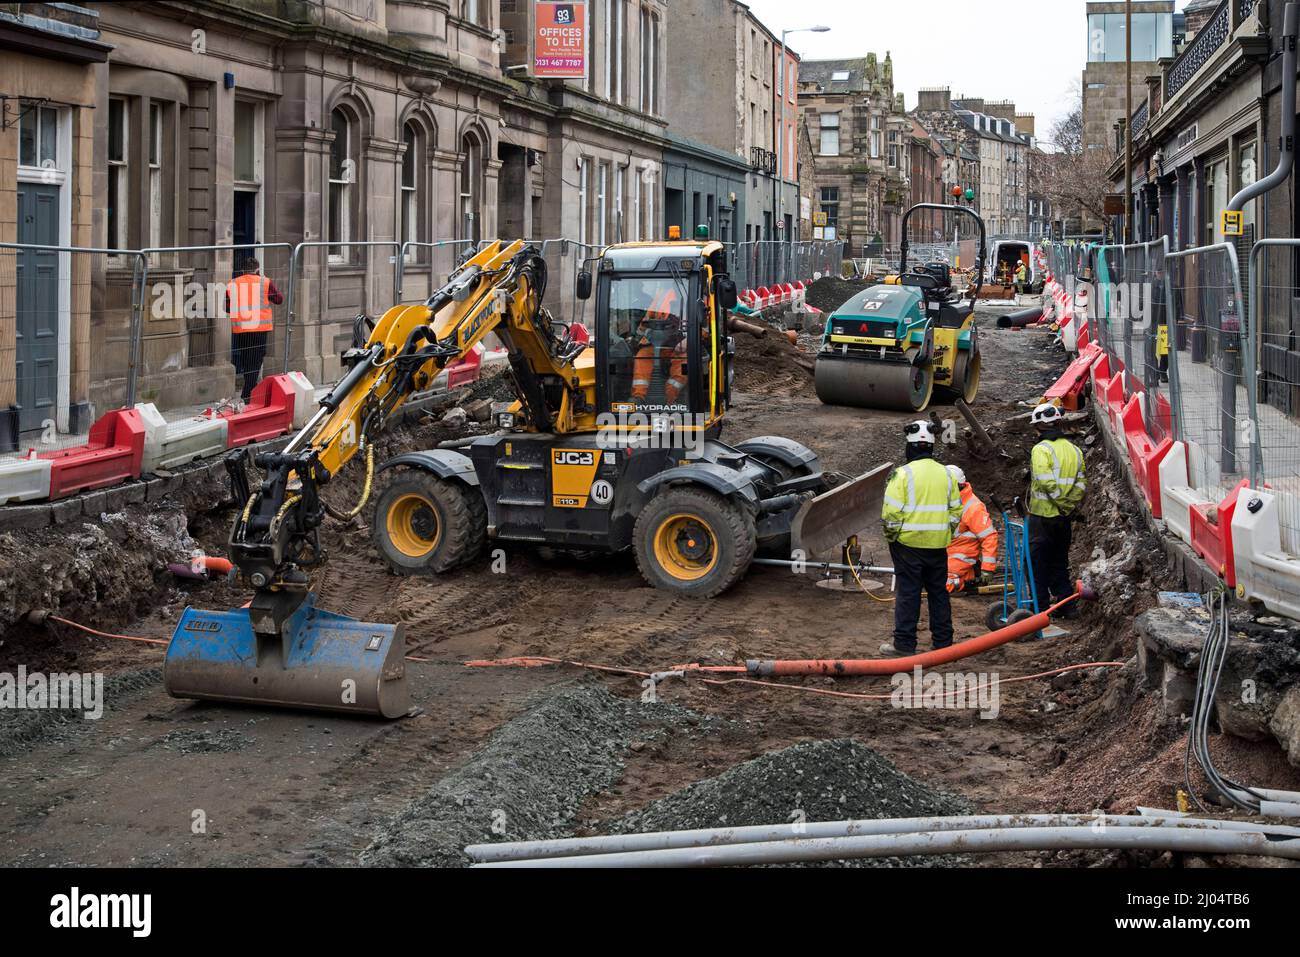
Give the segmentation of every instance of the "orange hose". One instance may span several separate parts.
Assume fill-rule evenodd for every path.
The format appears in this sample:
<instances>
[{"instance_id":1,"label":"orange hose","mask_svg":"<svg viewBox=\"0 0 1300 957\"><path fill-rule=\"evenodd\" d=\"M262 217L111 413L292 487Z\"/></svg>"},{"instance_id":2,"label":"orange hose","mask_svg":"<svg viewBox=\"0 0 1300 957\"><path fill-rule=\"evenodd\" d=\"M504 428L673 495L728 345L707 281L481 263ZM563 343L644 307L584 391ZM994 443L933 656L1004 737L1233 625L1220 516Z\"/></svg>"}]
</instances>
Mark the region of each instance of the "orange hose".
<instances>
[{"instance_id":1,"label":"orange hose","mask_svg":"<svg viewBox=\"0 0 1300 957\"><path fill-rule=\"evenodd\" d=\"M920 654L890 659L832 659L753 661L747 662L747 671L752 675L781 677L819 675L846 676L885 676L948 663L978 654L1046 628L1050 623L1049 615L1084 594L1081 584L1073 594L1047 609L1022 621L958 644Z\"/></svg>"},{"instance_id":2,"label":"orange hose","mask_svg":"<svg viewBox=\"0 0 1300 957\"><path fill-rule=\"evenodd\" d=\"M170 641L159 639L149 638L103 632L59 616L49 615L48 620L60 623L99 637L121 639L156 645L168 645Z\"/></svg>"},{"instance_id":3,"label":"orange hose","mask_svg":"<svg viewBox=\"0 0 1300 957\"><path fill-rule=\"evenodd\" d=\"M215 556L200 556L195 560L195 564L203 568L211 574L224 575L228 574L233 568L233 564L229 559Z\"/></svg>"}]
</instances>

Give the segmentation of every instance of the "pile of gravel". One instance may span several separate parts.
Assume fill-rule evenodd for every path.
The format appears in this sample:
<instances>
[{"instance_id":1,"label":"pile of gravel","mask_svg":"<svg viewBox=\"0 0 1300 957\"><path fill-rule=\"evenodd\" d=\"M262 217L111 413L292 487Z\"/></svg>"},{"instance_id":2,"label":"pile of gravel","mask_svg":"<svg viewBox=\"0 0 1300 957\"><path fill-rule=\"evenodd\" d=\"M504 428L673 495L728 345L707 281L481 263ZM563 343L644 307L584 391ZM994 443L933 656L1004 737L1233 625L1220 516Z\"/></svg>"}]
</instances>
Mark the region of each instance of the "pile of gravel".
<instances>
[{"instance_id":1,"label":"pile of gravel","mask_svg":"<svg viewBox=\"0 0 1300 957\"><path fill-rule=\"evenodd\" d=\"M767 754L737 766L716 777L700 781L601 828L605 833L637 833L719 827L848 820L972 814L973 806L962 797L932 788L899 771L890 761L855 740L843 739L805 743ZM953 866L962 860L950 857L872 859L848 862L854 866Z\"/></svg>"},{"instance_id":2,"label":"pile of gravel","mask_svg":"<svg viewBox=\"0 0 1300 957\"><path fill-rule=\"evenodd\" d=\"M548 693L541 703L506 723L462 766L438 781L431 789L396 815L361 856L363 866L464 866L469 862L462 852L465 845L501 840L535 840L566 835L581 803L588 795L608 788L621 776L625 751L638 724L637 705L613 695L597 684L583 684Z\"/></svg>"}]
</instances>

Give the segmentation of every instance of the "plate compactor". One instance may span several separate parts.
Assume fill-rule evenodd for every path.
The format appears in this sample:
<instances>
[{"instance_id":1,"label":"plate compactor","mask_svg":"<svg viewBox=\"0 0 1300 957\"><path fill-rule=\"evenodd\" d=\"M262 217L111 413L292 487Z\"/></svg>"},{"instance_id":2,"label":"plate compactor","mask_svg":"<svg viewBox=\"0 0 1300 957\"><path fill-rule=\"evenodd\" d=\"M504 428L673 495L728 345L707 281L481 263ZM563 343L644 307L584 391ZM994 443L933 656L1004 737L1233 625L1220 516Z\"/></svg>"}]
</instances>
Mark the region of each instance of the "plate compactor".
<instances>
[{"instance_id":1,"label":"plate compactor","mask_svg":"<svg viewBox=\"0 0 1300 957\"><path fill-rule=\"evenodd\" d=\"M909 218L916 212L929 209L962 214L975 218L979 231L979 251L969 301L965 302L953 287L950 266L942 261L908 267L909 242L903 241L899 275L862 291L829 315L814 370L817 395L825 404L914 412L926 410L937 389L943 398L973 402L978 391L981 361L974 312L985 266L986 240L983 220L969 208L936 204L920 204L907 210L901 228L906 238Z\"/></svg>"},{"instance_id":2,"label":"plate compactor","mask_svg":"<svg viewBox=\"0 0 1300 957\"><path fill-rule=\"evenodd\" d=\"M168 649L163 680L172 696L398 717L410 709L402 624L365 623L317 607L308 574L326 560L317 533L326 516L345 522L361 514L376 484L371 532L378 554L396 575L419 576L446 572L476 560L492 539L598 553L632 552L647 584L699 599L717 596L740 580L758 552L789 555L816 529L859 530L877 522L884 479L873 474L835 488L811 449L776 435L726 445L720 437L731 395L734 351L725 319L737 300L723 244L707 240L625 244L608 248L578 277L577 296L595 300L594 343L556 322L543 307L547 266L538 248L495 241L466 261L424 304L395 306L376 322L358 316L342 379L284 451L256 455L261 480L251 483L244 452L227 460L238 510L229 541L230 558L255 594L246 608L218 612L186 609ZM414 451L376 465L373 442L400 405L412 395L429 390L438 371L462 358L491 332L504 344L517 400L497 417L498 432L453 447ZM321 489L358 455L368 468L360 503L348 512L326 503Z\"/></svg>"}]
</instances>

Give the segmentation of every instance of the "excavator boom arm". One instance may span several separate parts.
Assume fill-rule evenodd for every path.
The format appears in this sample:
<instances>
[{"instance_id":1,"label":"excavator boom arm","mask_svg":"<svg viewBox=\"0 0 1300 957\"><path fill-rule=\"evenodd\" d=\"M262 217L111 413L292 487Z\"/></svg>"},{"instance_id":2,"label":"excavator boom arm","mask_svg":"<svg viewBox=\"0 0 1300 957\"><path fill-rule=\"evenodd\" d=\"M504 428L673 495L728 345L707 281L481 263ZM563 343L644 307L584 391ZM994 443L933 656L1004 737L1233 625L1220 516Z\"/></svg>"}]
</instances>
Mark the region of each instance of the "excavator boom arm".
<instances>
[{"instance_id":1,"label":"excavator boom arm","mask_svg":"<svg viewBox=\"0 0 1300 957\"><path fill-rule=\"evenodd\" d=\"M429 388L439 371L467 356L487 336L495 331L506 346L517 381L526 424L534 429L564 431L571 424L572 402L549 403L542 381L576 382L573 351L551 329L549 316L541 306L546 280L545 264L535 246L495 241L465 262L424 304L393 306L376 322L364 344L355 345L343 357L351 367L321 403L321 408L282 452L259 454L253 461L265 474L259 487L249 488L244 458L229 462L236 500L246 503L231 529L231 559L258 592L305 591L305 569L322 560L315 533L328 510L317 491L360 453L366 454L368 475L361 503L342 519L359 513L368 495L373 471L373 437L409 397ZM296 608L296 601L279 602Z\"/></svg>"}]
</instances>

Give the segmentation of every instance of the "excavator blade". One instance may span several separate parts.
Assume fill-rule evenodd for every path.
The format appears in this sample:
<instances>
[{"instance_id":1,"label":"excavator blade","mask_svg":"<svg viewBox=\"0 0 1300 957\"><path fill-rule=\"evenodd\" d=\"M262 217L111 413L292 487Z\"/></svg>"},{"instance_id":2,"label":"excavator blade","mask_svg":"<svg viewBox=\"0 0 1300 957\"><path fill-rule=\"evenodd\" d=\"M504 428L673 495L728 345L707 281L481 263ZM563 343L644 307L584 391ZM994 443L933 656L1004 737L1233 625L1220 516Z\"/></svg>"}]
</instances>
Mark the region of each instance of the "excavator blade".
<instances>
[{"instance_id":1,"label":"excavator blade","mask_svg":"<svg viewBox=\"0 0 1300 957\"><path fill-rule=\"evenodd\" d=\"M874 527L879 527L884 493L893 465L886 463L805 503L791 523L791 547L801 551L809 559L837 553L850 538Z\"/></svg>"},{"instance_id":2,"label":"excavator blade","mask_svg":"<svg viewBox=\"0 0 1300 957\"><path fill-rule=\"evenodd\" d=\"M248 608L222 612L186 608L169 645L164 665L164 687L171 696L181 698L361 714L393 719L409 713L410 705L405 663L404 626L363 622L316 608L310 594L283 624L279 634L256 633Z\"/></svg>"}]
</instances>

